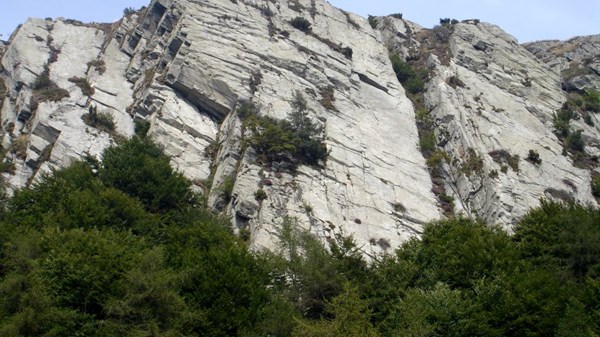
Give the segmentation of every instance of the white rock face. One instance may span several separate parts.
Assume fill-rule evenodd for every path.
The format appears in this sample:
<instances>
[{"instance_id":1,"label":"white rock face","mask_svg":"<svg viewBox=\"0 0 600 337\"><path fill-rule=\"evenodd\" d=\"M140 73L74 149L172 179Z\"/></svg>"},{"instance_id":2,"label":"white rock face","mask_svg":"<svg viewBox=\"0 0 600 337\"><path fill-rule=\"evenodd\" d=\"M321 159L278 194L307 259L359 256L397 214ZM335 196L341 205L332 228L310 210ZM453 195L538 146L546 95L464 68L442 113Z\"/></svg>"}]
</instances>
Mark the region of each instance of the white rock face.
<instances>
[{"instance_id":1,"label":"white rock face","mask_svg":"<svg viewBox=\"0 0 600 337\"><path fill-rule=\"evenodd\" d=\"M71 96L58 102L43 102L18 119L22 109L12 104L3 110L4 124L17 123L12 136L6 131L6 145L21 136L29 147L23 159L13 158L19 164L17 174L9 178L15 188L22 187L51 166L66 165L87 152L97 156L111 141L111 136L85 125L80 117L92 106L112 115L117 125L116 132L127 137L133 134L133 115L151 121L150 135L171 155L174 166L210 193L212 205L232 215L235 228L250 230L252 246L257 249L274 246L276 229L284 216L297 217L300 225L324 237L340 233L354 236L365 253L376 253L394 248L408 238L421 232L422 224L440 216L424 160L417 147L418 141L413 108L396 79L379 35L363 18L335 9L324 1L283 1L277 4L248 1L178 1L158 0L152 2L146 12L129 18L108 30L101 27L37 20L26 22L9 46L3 60L11 87L19 80L25 85L10 94L25 107L31 94L30 85L43 70L54 49L59 49L58 59L49 64L50 78ZM325 142L330 152L327 162L321 169L301 166L296 174L271 172L257 162L254 153L242 145L242 125L234 110L240 100L251 100L260 107L260 114L285 119L292 110L290 103L297 90L307 99L311 118L324 126ZM73 77L86 78L96 91L91 97L84 96L76 85L68 80ZM311 21L312 33L307 34L291 26L290 21L299 15ZM219 197L222 182L228 179L235 181L231 200L226 203ZM333 90L333 107L326 108L319 102L325 90ZM267 199L259 203L253 195L261 187L267 194ZM220 149L213 163L206 149L216 145ZM46 147L51 152L38 160Z\"/></svg>"},{"instance_id":2,"label":"white rock face","mask_svg":"<svg viewBox=\"0 0 600 337\"><path fill-rule=\"evenodd\" d=\"M600 88L600 35L594 35L592 36L576 37L566 41L542 41L525 44L524 46L540 60L562 76L562 87L567 90L583 90L587 89Z\"/></svg>"},{"instance_id":3,"label":"white rock face","mask_svg":"<svg viewBox=\"0 0 600 337\"><path fill-rule=\"evenodd\" d=\"M178 18L171 33L172 40L164 43L170 45L181 39L181 46L165 69L165 83L188 97L200 110L219 120L227 116L221 127L222 149L218 157L211 201L218 204L219 187L228 175L235 180L232 202L225 208L235 217L234 222L240 228L250 228L253 247L272 247L275 241L273 235L283 216L297 217L303 226L323 236L341 232L354 235L366 252L377 252L393 247L421 230L421 223L439 217L423 158L417 148L418 140L412 107L395 79L384 48L364 19L344 13L322 2L316 1L316 16L311 18L311 1L299 2L300 11L292 10L293 2L271 7L272 16L265 15L266 9L251 2L204 2L189 6L183 1L172 3L158 1L151 6L177 7L164 12L163 17L179 15L178 6L185 6L185 13ZM302 92L309 102L312 117L325 125L326 143L331 152L325 168L321 170L302 166L297 175L270 173L256 163L251 152L240 153L241 125L232 110L239 99L252 99L261 109L261 114L284 119L291 111L290 102L296 90ZM299 15L311 20L313 37L292 27L288 22ZM328 110L318 103L321 91L330 86L334 88L334 104L336 111ZM331 45L353 48L352 60L332 49ZM254 193L262 186L269 197L260 203L255 200ZM166 40L166 34L142 42L149 46L161 43L155 40ZM400 213L394 211L395 204L405 205L407 211ZM250 78L260 76L260 82L251 87ZM214 135L204 132L209 138L214 139Z\"/></svg>"},{"instance_id":4,"label":"white rock face","mask_svg":"<svg viewBox=\"0 0 600 337\"><path fill-rule=\"evenodd\" d=\"M391 251L407 238L420 234L424 223L443 216L421 151L413 106L397 80L389 60L388 49L410 58L427 51L422 36L428 32L418 25L394 18L379 18L378 30L373 30L364 18L338 10L322 0L291 0L274 3L249 0L152 0L147 9L111 25L87 25L71 21L28 20L2 49L2 79L9 91L1 109L3 145L17 168L14 174L3 173L14 189L26 186L54 167L65 166L87 154L97 156L116 139L134 134L134 118L150 121L150 135L171 156L173 166L190 178L198 189L207 193L210 206L231 216L234 230L249 234L252 249L274 248L278 227L286 216L298 218L298 224L325 239L338 234L353 235L365 255ZM552 116L566 99L558 75L496 26L485 24L457 23L448 43L449 63L433 55L426 60L432 71L424 99L436 121L438 143L453 159L446 167L445 188L455 197L457 210L493 223L512 224L542 197L570 197L582 202L592 202L589 171L573 167L553 131ZM283 119L292 113L292 100L297 91L307 99L310 119L323 127L329 158L321 167L300 166L295 174L264 166L244 141L245 134L236 110L243 102L253 102L260 110L260 115ZM50 80L70 94L57 101L41 101L32 84L47 69ZM85 124L82 117L91 106L112 116L117 127L110 134ZM304 17L312 26L306 33L290 25L295 17ZM75 79L85 79L95 90L89 97L82 92ZM483 163L476 173L463 170L470 157ZM524 161L530 149L540 153L541 165ZM518 154L519 171L502 168ZM599 133L578 121L589 140ZM454 75L465 85L451 87L446 81ZM255 193L262 189L267 199L258 202Z\"/></svg>"},{"instance_id":5,"label":"white rock face","mask_svg":"<svg viewBox=\"0 0 600 337\"><path fill-rule=\"evenodd\" d=\"M54 21L30 19L15 33L2 58L2 64L5 70L3 77L9 89L9 96L2 110L3 145L11 150L9 156L17 166L15 174L6 176L11 188L16 189L29 184L42 174L54 167L64 167L87 154L99 157L103 150L112 143L111 136L86 125L80 117L92 106L96 106L99 112L112 114L117 126L116 131L125 136L133 134L133 122L124 109L133 102L131 84L127 85L125 73L129 58L119 51L115 54L116 42L111 43L103 53L108 37L100 27L88 26L72 21ZM44 71L48 70L49 79L58 87L67 91L69 95L57 101L37 100L32 85ZM100 57L106 58L107 70L105 79L96 75L94 69L90 70L88 63ZM87 79L96 90L91 97L85 96L77 85L69 80L74 78ZM108 94L111 99L104 98Z\"/></svg>"},{"instance_id":6,"label":"white rock face","mask_svg":"<svg viewBox=\"0 0 600 337\"><path fill-rule=\"evenodd\" d=\"M531 208L539 205L540 198L572 199L584 203L595 203L591 193L589 171L574 167L571 159L562 154L562 145L554 133L553 116L567 98L561 89L560 76L535 58L513 38L496 26L477 22L452 24L447 47L451 55L450 61L444 65L434 54L427 59L431 71L425 94L425 102L435 120L435 129L439 148L449 154L450 162L446 167L446 190L450 191L456 202L456 212L481 218L490 223L500 223L508 229ZM409 36L401 41L396 38L391 41L396 49L410 49L414 44ZM397 36L390 27L403 27L402 21L382 26L387 36ZM541 164L527 161L530 149L540 154ZM584 127L582 122L574 121L575 127L597 135L597 130ZM460 85L451 85L457 78Z\"/></svg>"},{"instance_id":7,"label":"white rock face","mask_svg":"<svg viewBox=\"0 0 600 337\"><path fill-rule=\"evenodd\" d=\"M564 41L555 40L543 41L528 43L522 45L526 48L544 63L548 64L552 68L560 72L561 71L569 68L573 62L582 63L595 58L600 54L600 35L594 35L590 36L577 37Z\"/></svg>"}]
</instances>

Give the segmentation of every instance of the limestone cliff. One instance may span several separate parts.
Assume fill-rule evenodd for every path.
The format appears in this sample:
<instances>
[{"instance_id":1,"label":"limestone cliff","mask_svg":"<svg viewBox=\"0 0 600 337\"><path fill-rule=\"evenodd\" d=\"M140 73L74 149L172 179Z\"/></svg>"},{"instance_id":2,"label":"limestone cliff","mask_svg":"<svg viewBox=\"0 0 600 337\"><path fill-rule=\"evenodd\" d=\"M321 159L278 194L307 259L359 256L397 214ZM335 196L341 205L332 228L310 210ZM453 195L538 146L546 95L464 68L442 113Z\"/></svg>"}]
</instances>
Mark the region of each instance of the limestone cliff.
<instances>
[{"instance_id":1,"label":"limestone cliff","mask_svg":"<svg viewBox=\"0 0 600 337\"><path fill-rule=\"evenodd\" d=\"M521 47L515 39L496 26L474 20L447 22L430 30L421 28L409 21L389 17L377 19L377 29L381 31L390 50L401 54L414 64L422 64L428 72L427 83L422 95L424 109L432 120L437 150L444 154L441 176L446 193L455 199L455 211L482 218L487 222L502 224L507 229L529 209L538 205L540 198L572 199L584 203L595 203L590 186L592 165L584 165L566 150L564 142L557 136L554 123L556 113L568 99L567 94L562 88L560 74L530 53L531 45ZM583 122L579 117L571 121L571 129L581 129L586 142L585 153L575 154L587 157L597 156L597 138L598 129ZM580 49L597 54L596 44L579 42ZM598 118L593 114L587 114L595 126ZM573 49L572 42L565 42L564 49ZM540 55L546 46L539 46Z\"/></svg>"},{"instance_id":2,"label":"limestone cliff","mask_svg":"<svg viewBox=\"0 0 600 337\"><path fill-rule=\"evenodd\" d=\"M566 41L542 41L525 44L524 46L540 60L551 68L561 76L563 89L568 90L581 90L587 88L600 88L600 35L593 35L595 36L576 37Z\"/></svg>"},{"instance_id":3,"label":"limestone cliff","mask_svg":"<svg viewBox=\"0 0 600 337\"><path fill-rule=\"evenodd\" d=\"M0 50L2 61L0 88L3 146L7 163L4 175L13 190L28 185L53 168L63 166L87 154L98 157L104 148L134 134L134 119L150 121L149 135L172 157L172 166L184 173L207 198L209 206L231 216L234 229L248 236L253 248L272 247L277 227L285 216L296 217L301 225L324 238L338 234L353 235L366 255L390 250L411 236L418 235L424 223L453 213L462 213L509 226L543 197L572 198L582 202L595 202L591 194L589 169L576 168L553 130L553 115L567 99L559 74L495 26L475 21L453 24L443 32L441 44L432 43L439 31L425 29L400 18L379 18L376 30L363 18L332 7L324 0L261 1L251 0L153 0L145 10L127 16L115 24L84 24L70 20L28 20ZM291 114L293 98L298 91L306 98L310 119L323 127L324 140L329 152L328 160L317 167L302 165L295 171L266 167L244 141L247 135L236 111L242 103L253 102L261 115L282 119ZM420 148L418 113L395 75L388 52L416 61L429 71L421 103L415 103L432 118L437 153L446 153L440 170L429 168ZM595 128L575 120L591 141L599 134ZM110 115L114 121L114 130L102 124L100 118ZM539 154L540 162L526 160L530 149ZM291 24L297 18L304 18L311 28ZM543 44L536 55L555 55ZM445 196L454 198L454 204L439 197L442 188ZM586 146L588 153L595 154L594 146ZM255 198L260 189L267 197Z\"/></svg>"}]
</instances>

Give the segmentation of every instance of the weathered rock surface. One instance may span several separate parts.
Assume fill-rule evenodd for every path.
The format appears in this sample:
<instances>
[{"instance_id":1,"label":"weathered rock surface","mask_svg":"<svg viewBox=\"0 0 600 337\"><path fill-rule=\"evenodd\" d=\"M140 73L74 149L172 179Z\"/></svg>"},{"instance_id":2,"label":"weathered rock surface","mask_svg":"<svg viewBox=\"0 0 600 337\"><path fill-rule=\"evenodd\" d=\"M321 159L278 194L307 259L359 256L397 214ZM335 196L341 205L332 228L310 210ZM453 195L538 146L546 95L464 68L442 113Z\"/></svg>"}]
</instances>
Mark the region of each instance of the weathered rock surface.
<instances>
[{"instance_id":1,"label":"weathered rock surface","mask_svg":"<svg viewBox=\"0 0 600 337\"><path fill-rule=\"evenodd\" d=\"M540 60L562 76L564 90L583 90L587 88L600 88L600 35L595 35L591 36L576 37L566 41L542 41L530 43L523 45Z\"/></svg>"},{"instance_id":2,"label":"weathered rock surface","mask_svg":"<svg viewBox=\"0 0 600 337\"><path fill-rule=\"evenodd\" d=\"M68 20L29 20L12 37L5 49L0 45L1 77L8 91L1 110L3 147L9 150L5 158L15 163L15 172L3 174L13 190L27 185L52 168L65 166L87 154L98 156L109 144L134 134L134 117L150 121L150 135L172 158L172 165L192 180L197 187L207 193L210 206L231 216L234 229L249 234L252 249L273 248L278 226L286 216L298 218L298 224L325 239L339 233L353 235L366 255L391 250L409 237L420 234L423 223L443 216L425 160L421 152L414 108L392 70L388 50L410 59L422 57L431 72L423 99L435 121L438 148L453 158L444 166L446 191L454 197L457 211L508 227L543 197L566 197L592 203L589 170L574 168L571 158L562 155L562 146L553 132L553 115L566 99L558 74L496 26L475 22L454 24L446 44L429 50L428 30L400 18L380 18L375 31L364 18L336 9L323 0L256 1L153 0L147 8L112 25L84 24ZM296 173L266 168L243 140L245 136L241 120L235 112L242 102L250 101L260 108L260 115L284 119L292 112L292 98L297 91L307 99L310 118L324 128L325 142L330 153L322 167L300 166ZM81 117L92 107L113 117L116 129L108 133L85 124ZM69 93L54 101L41 98L33 84L44 74L58 87ZM311 31L303 32L289 23L298 16L311 22ZM543 162L536 165L525 160L530 149L538 152ZM537 46L536 55L554 60L549 54L547 46ZM591 140L598 131L577 121ZM73 79L86 80L94 90L86 92ZM581 43L576 55L595 52ZM518 169L503 169L518 155ZM451 77L460 79L461 86L447 84ZM267 198L259 201L254 194L261 189ZM472 172L464 168L480 162Z\"/></svg>"},{"instance_id":3,"label":"weathered rock surface","mask_svg":"<svg viewBox=\"0 0 600 337\"><path fill-rule=\"evenodd\" d=\"M283 1L277 4L248 1L177 1L157 0L138 18L127 18L107 31L91 26L36 20L27 22L15 36L4 57L5 75L11 88L11 103L3 111L3 124L15 123L13 133L5 132L5 144L8 148L20 136L27 145L27 152L11 158L18 164L16 174L8 177L14 189L23 186L40 172L57 165L65 165L87 152L95 156L110 143L113 136L85 125L80 117L92 106L112 115L117 125L116 133L126 137L132 135L132 116L147 118L151 123L150 135L172 156L174 166L210 193L212 205L232 215L235 227L251 232L252 247L273 247L276 228L284 216L296 217L301 225L326 238L337 233L353 234L366 253L384 251L420 232L423 223L440 216L423 156L419 152L413 107L395 78L383 42L363 18L335 9L323 1ZM258 163L253 152L242 146L242 125L234 111L240 99L251 100L261 108L260 114L284 119L292 110L290 103L296 90L308 99L311 118L325 127L325 139L330 155L323 168L301 166L296 174L270 172ZM61 88L68 90L70 96L59 101L40 103L35 110L27 105L33 83L51 56L54 44L59 50L58 59L49 64L50 78ZM88 98L68 79L74 77L87 78L96 92ZM312 33L307 34L292 27L289 22L297 16L306 17L312 24ZM231 200L223 200L221 187L226 178L234 181ZM321 104L322 92L333 88L333 106L326 108ZM207 147L216 145L220 149L214 161L205 154ZM261 188L267 193L267 200L255 201L254 193ZM41 159L38 153L48 146L51 154Z\"/></svg>"},{"instance_id":4,"label":"weathered rock surface","mask_svg":"<svg viewBox=\"0 0 600 337\"><path fill-rule=\"evenodd\" d=\"M469 21L436 28L428 35L421 31L413 32L413 36L426 36L420 40L430 44L426 49L413 39L397 39L412 24L403 20L386 18L381 28L386 36L395 38L387 41L393 50L404 50L404 55L410 55L412 50L419 48L430 72L424 95L425 104L434 119L438 148L448 154L449 162L444 165L446 189L455 199L455 211L482 218L489 223L499 223L510 229L511 225L531 208L539 205L540 198L573 199L583 203L595 203L590 190L590 171L574 167L573 160L562 154L563 146L554 132L553 116L566 100L559 75L534 57L512 37L496 26L476 21ZM598 130L575 120L576 128L584 130L584 134L598 134ZM445 43L431 44L433 34L441 34L447 32ZM541 164L527 160L530 150L539 154ZM597 150L588 145L588 151L593 153ZM398 33L389 30L398 26Z\"/></svg>"}]
</instances>

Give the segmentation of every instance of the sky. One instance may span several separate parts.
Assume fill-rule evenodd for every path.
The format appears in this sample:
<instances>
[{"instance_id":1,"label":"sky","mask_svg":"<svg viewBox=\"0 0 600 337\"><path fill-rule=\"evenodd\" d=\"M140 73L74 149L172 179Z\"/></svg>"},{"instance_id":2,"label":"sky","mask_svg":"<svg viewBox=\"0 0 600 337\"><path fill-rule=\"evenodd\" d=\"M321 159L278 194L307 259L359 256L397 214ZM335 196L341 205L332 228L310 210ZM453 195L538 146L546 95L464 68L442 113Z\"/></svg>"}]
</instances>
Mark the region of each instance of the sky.
<instances>
[{"instance_id":1,"label":"sky","mask_svg":"<svg viewBox=\"0 0 600 337\"><path fill-rule=\"evenodd\" d=\"M384 15L394 13L402 13L404 18L429 28L439 23L439 18L448 18L461 20L475 18L495 24L517 38L521 43L539 40L555 39L564 40L575 36L600 34L600 1L594 0L425 0L328 0L335 6L362 16L373 15ZM88 22L114 22L120 18L125 7L137 8L149 4L151 0L2 0L3 4L0 13L0 39L7 40L18 24L25 22L28 17L63 17Z\"/></svg>"}]
</instances>

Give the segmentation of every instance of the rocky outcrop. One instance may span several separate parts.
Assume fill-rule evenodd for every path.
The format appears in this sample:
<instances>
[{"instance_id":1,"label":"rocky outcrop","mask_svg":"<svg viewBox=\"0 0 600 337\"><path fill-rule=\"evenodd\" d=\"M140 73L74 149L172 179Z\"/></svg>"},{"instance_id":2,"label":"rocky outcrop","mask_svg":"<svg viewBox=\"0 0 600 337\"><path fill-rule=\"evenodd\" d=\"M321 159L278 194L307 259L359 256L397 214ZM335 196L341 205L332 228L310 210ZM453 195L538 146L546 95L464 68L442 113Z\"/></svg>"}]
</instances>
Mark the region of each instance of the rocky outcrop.
<instances>
[{"instance_id":1,"label":"rocky outcrop","mask_svg":"<svg viewBox=\"0 0 600 337\"><path fill-rule=\"evenodd\" d=\"M589 88L600 88L600 35L578 37L565 41L542 41L525 44L524 46L540 60L561 75L563 88L568 91L575 90L583 90Z\"/></svg>"},{"instance_id":2,"label":"rocky outcrop","mask_svg":"<svg viewBox=\"0 0 600 337\"><path fill-rule=\"evenodd\" d=\"M385 18L378 27L387 37L395 37L387 42L395 50L404 50L404 55L416 55L410 50L419 50L418 56L430 71L423 97L425 106L434 122L437 149L446 154L447 160L443 164L446 193L455 198L455 212L482 218L487 222L503 224L507 229L531 208L538 206L540 198L555 198L586 203L596 203L591 195L589 170L576 167L573 159L564 154L563 145L555 133L553 120L555 114L567 99L566 94L561 88L561 77L534 57L512 37L496 26L474 20L438 26L433 29L413 32L414 39L401 39L395 38L414 25L404 20ZM580 121L574 121L576 127L591 135L598 134L597 130ZM593 154L597 151L590 141L587 151Z\"/></svg>"},{"instance_id":3,"label":"rocky outcrop","mask_svg":"<svg viewBox=\"0 0 600 337\"><path fill-rule=\"evenodd\" d=\"M187 176L206 195L210 207L231 216L234 229L248 239L252 249L273 248L283 217L295 217L299 225L326 239L338 234L353 235L365 255L390 251L405 240L420 233L424 223L452 212L481 217L490 223L510 225L543 197L592 202L589 170L576 168L553 131L553 115L566 99L558 75L496 26L470 21L431 30L395 17L379 18L374 30L366 19L334 8L322 0L257 1L253 0L222 1L154 0L144 9L111 25L85 24L70 20L29 20L12 37L2 54L2 81L8 89L2 107L2 144L15 168L3 173L13 190L33 183L41 174L89 154L98 157L105 147L133 134L136 118L150 122L149 134L171 156L173 166ZM247 143L249 134L235 110L248 102L259 108L257 114L283 120L291 115L296 94L306 98L309 120L320 126L329 154L327 160L316 166L301 165L294 171L283 165L267 165ZM389 50L428 69L429 75L420 103L433 120L437 153L445 152L442 175L433 177L420 148L415 107L398 81L389 58ZM88 122L92 110L115 121L115 130ZM454 209L438 198L441 187L454 199ZM588 126L584 131L590 140L598 132ZM530 149L542 160L526 160Z\"/></svg>"},{"instance_id":4,"label":"rocky outcrop","mask_svg":"<svg viewBox=\"0 0 600 337\"><path fill-rule=\"evenodd\" d=\"M36 20L28 21L14 37L3 60L12 95L2 114L4 125L14 124L13 132L5 132L5 145L10 147L19 137L28 149L11 157L17 164L16 174L8 177L14 188L23 186L51 167L64 165L86 153L97 155L119 135L127 137L133 133L133 118L145 118L151 122L150 134L172 158L173 165L207 193L212 206L231 215L236 229L250 234L252 247L272 247L276 231L284 216L296 217L300 225L325 238L340 233L354 236L367 254L384 251L421 232L422 224L440 216L424 160L417 147L418 140L413 108L395 77L380 37L363 18L335 9L323 1L292 1L275 4L250 1L178 1L156 0L138 16L125 18L107 31L91 26ZM260 114L282 119L290 114L293 95L298 91L307 99L310 118L324 128L325 143L330 153L322 167L300 166L296 172L270 170L258 161L254 152L244 145L242 124L235 111L240 101L251 101L260 108ZM30 106L34 83L53 54L53 48L61 50L48 66L51 80L70 94L56 102L41 102L35 107ZM114 133L100 131L84 124L81 118L91 105L112 116L118 126ZM95 90L88 98L68 78L85 78ZM311 30L305 33L289 24L295 17L303 17L311 23ZM266 193L266 200L256 201L255 192L260 189Z\"/></svg>"}]
</instances>

